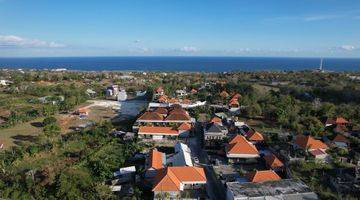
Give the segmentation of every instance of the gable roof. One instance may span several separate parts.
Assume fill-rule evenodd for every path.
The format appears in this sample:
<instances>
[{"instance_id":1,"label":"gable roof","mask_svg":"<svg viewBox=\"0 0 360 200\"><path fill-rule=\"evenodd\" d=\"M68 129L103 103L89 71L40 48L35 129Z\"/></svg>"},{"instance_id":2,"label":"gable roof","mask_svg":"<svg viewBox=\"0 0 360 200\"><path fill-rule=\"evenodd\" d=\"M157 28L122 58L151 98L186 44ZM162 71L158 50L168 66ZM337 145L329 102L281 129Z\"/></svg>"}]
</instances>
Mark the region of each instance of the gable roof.
<instances>
[{"instance_id":1,"label":"gable roof","mask_svg":"<svg viewBox=\"0 0 360 200\"><path fill-rule=\"evenodd\" d=\"M168 101L168 99L165 95L161 95L158 99L158 102L164 103Z\"/></svg>"},{"instance_id":2,"label":"gable roof","mask_svg":"<svg viewBox=\"0 0 360 200\"><path fill-rule=\"evenodd\" d=\"M197 167L181 166L179 167L169 167L159 170L155 178L155 183L153 188L152 191L179 191L181 190L180 185L181 183L188 182L202 182L200 183L206 182L206 178L205 173L203 168Z\"/></svg>"},{"instance_id":3,"label":"gable roof","mask_svg":"<svg viewBox=\"0 0 360 200\"><path fill-rule=\"evenodd\" d=\"M206 132L216 133L223 132L221 131L225 128L223 127L217 123L211 122L213 123L208 123L205 128Z\"/></svg>"},{"instance_id":4,"label":"gable roof","mask_svg":"<svg viewBox=\"0 0 360 200\"><path fill-rule=\"evenodd\" d=\"M222 119L218 117L214 116L216 117L213 117L210 121L210 122L217 123L221 123L222 121Z\"/></svg>"},{"instance_id":5,"label":"gable roof","mask_svg":"<svg viewBox=\"0 0 360 200\"><path fill-rule=\"evenodd\" d=\"M328 154L324 151L320 149L316 149L314 150L309 151L313 156L324 155Z\"/></svg>"},{"instance_id":6,"label":"gable roof","mask_svg":"<svg viewBox=\"0 0 360 200\"><path fill-rule=\"evenodd\" d=\"M152 126L151 126L140 126L139 129L138 134L149 134L154 135L152 134L163 135L179 135L179 134L178 130L174 129L171 127Z\"/></svg>"},{"instance_id":7,"label":"gable roof","mask_svg":"<svg viewBox=\"0 0 360 200\"><path fill-rule=\"evenodd\" d=\"M163 164L165 163L165 157L164 153L157 151L157 149L152 149L150 152L149 156L150 162L150 168L159 169L163 168Z\"/></svg>"},{"instance_id":8,"label":"gable roof","mask_svg":"<svg viewBox=\"0 0 360 200\"><path fill-rule=\"evenodd\" d=\"M166 115L168 112L167 108L163 107L159 107L157 108L156 108L154 112L155 112L159 114Z\"/></svg>"},{"instance_id":9,"label":"gable roof","mask_svg":"<svg viewBox=\"0 0 360 200\"><path fill-rule=\"evenodd\" d=\"M337 134L333 140L333 142L340 142L347 143L348 145L349 141L346 137L341 134Z\"/></svg>"},{"instance_id":10,"label":"gable roof","mask_svg":"<svg viewBox=\"0 0 360 200\"><path fill-rule=\"evenodd\" d=\"M139 117L138 120L154 120L158 121L163 120L163 118L159 113L155 112L148 111L146 112Z\"/></svg>"},{"instance_id":11,"label":"gable roof","mask_svg":"<svg viewBox=\"0 0 360 200\"><path fill-rule=\"evenodd\" d=\"M273 154L269 154L265 156L264 155L264 159L266 163L269 167L273 169L275 168L279 168L284 166L282 162Z\"/></svg>"},{"instance_id":12,"label":"gable roof","mask_svg":"<svg viewBox=\"0 0 360 200\"><path fill-rule=\"evenodd\" d=\"M257 171L247 173L246 176L250 183L251 182L257 182L274 181L281 180L280 176L277 174L272 170L265 170L261 171L255 170Z\"/></svg>"},{"instance_id":13,"label":"gable roof","mask_svg":"<svg viewBox=\"0 0 360 200\"><path fill-rule=\"evenodd\" d=\"M181 124L178 128L178 130L190 130L191 129L191 125L188 123L185 122Z\"/></svg>"},{"instance_id":14,"label":"gable roof","mask_svg":"<svg viewBox=\"0 0 360 200\"><path fill-rule=\"evenodd\" d=\"M342 117L338 117L334 118L328 118L326 122L326 124L345 124L349 123L347 120Z\"/></svg>"},{"instance_id":15,"label":"gable roof","mask_svg":"<svg viewBox=\"0 0 360 200\"><path fill-rule=\"evenodd\" d=\"M304 150L306 150L308 147L310 150L315 149L326 149L329 147L326 144L319 140L315 139L314 138L310 136L307 136L300 134L296 136L295 140L295 144L297 145Z\"/></svg>"},{"instance_id":16,"label":"gable roof","mask_svg":"<svg viewBox=\"0 0 360 200\"><path fill-rule=\"evenodd\" d=\"M259 154L259 153L256 147L252 144L246 140L246 138L240 135L236 135L236 136L232 138L229 142L229 144L226 148L227 153L234 154Z\"/></svg>"},{"instance_id":17,"label":"gable roof","mask_svg":"<svg viewBox=\"0 0 360 200\"><path fill-rule=\"evenodd\" d=\"M175 112L171 112L166 118L165 120L168 121L187 121L191 120L190 116L188 114Z\"/></svg>"},{"instance_id":18,"label":"gable roof","mask_svg":"<svg viewBox=\"0 0 360 200\"><path fill-rule=\"evenodd\" d=\"M264 141L263 135L260 133L256 131L249 130L247 135L247 139L251 141Z\"/></svg>"}]
</instances>

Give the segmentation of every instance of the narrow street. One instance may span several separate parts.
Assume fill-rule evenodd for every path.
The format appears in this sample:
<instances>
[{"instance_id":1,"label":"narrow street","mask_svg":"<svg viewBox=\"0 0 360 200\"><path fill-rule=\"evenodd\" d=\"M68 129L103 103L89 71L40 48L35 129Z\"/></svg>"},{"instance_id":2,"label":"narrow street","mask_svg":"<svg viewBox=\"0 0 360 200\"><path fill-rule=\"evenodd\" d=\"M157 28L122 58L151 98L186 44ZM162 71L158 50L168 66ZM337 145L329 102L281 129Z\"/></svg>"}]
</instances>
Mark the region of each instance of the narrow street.
<instances>
[{"instance_id":1,"label":"narrow street","mask_svg":"<svg viewBox=\"0 0 360 200\"><path fill-rule=\"evenodd\" d=\"M226 197L225 189L221 182L216 178L216 175L212 166L208 158L208 157L207 153L203 150L201 142L201 138L203 134L202 126L201 125L197 123L195 127L195 137L193 137L188 140L188 144L191 150L194 157L198 157L199 161L199 165L204 167L207 180L207 192L209 196L210 199L218 200L225 199Z\"/></svg>"}]
</instances>

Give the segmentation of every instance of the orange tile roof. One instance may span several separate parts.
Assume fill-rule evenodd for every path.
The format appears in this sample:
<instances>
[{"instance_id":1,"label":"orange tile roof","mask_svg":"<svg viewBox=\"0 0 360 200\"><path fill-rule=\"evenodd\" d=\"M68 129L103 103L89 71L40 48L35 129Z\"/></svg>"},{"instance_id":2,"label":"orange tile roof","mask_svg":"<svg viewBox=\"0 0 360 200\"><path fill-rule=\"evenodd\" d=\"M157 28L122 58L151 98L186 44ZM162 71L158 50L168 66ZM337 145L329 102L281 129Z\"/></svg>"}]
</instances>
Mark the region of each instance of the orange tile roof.
<instances>
[{"instance_id":1,"label":"orange tile roof","mask_svg":"<svg viewBox=\"0 0 360 200\"><path fill-rule=\"evenodd\" d=\"M191 117L187 114L181 113L177 113L171 112L166 118L165 120L168 121L187 121L191 120Z\"/></svg>"},{"instance_id":2,"label":"orange tile roof","mask_svg":"<svg viewBox=\"0 0 360 200\"><path fill-rule=\"evenodd\" d=\"M334 118L329 118L326 120L326 124L347 124L348 122L347 120L342 117L338 117Z\"/></svg>"},{"instance_id":3,"label":"orange tile roof","mask_svg":"<svg viewBox=\"0 0 360 200\"><path fill-rule=\"evenodd\" d=\"M163 118L160 114L156 112L152 112L148 111L149 112L146 112L137 119L140 120L154 120L156 121L163 120Z\"/></svg>"},{"instance_id":4,"label":"orange tile roof","mask_svg":"<svg viewBox=\"0 0 360 200\"><path fill-rule=\"evenodd\" d=\"M319 140L312 138L314 137L308 136L307 136L299 134L299 135L296 136L295 143L297 145L301 148L305 150L308 148L311 150L314 149L326 149L329 147L326 144Z\"/></svg>"},{"instance_id":5,"label":"orange tile roof","mask_svg":"<svg viewBox=\"0 0 360 200\"><path fill-rule=\"evenodd\" d=\"M158 102L163 103L167 102L168 100L168 99L165 95L161 95L158 99Z\"/></svg>"},{"instance_id":6,"label":"orange tile roof","mask_svg":"<svg viewBox=\"0 0 360 200\"><path fill-rule=\"evenodd\" d=\"M178 128L178 130L190 130L191 129L191 125L188 123L182 123Z\"/></svg>"},{"instance_id":7,"label":"orange tile roof","mask_svg":"<svg viewBox=\"0 0 360 200\"><path fill-rule=\"evenodd\" d=\"M259 154L259 153L256 147L252 144L246 140L246 138L240 135L237 135L231 139L228 146L226 147L226 151L231 154Z\"/></svg>"},{"instance_id":8,"label":"orange tile roof","mask_svg":"<svg viewBox=\"0 0 360 200\"><path fill-rule=\"evenodd\" d=\"M155 178L155 183L153 188L152 191L180 191L180 184L183 182L206 182L206 178L205 173L203 168L197 167L182 166L179 166L175 167L169 167L159 170Z\"/></svg>"},{"instance_id":9,"label":"orange tile roof","mask_svg":"<svg viewBox=\"0 0 360 200\"><path fill-rule=\"evenodd\" d=\"M170 113L170 114L179 113L177 114L181 113L179 114L184 114L188 115L187 111L180 107L181 108L179 108L173 107L175 108L171 108Z\"/></svg>"},{"instance_id":10,"label":"orange tile roof","mask_svg":"<svg viewBox=\"0 0 360 200\"><path fill-rule=\"evenodd\" d=\"M249 131L248 136L247 134L247 139L251 141L264 141L264 139L261 133L260 133L256 131Z\"/></svg>"},{"instance_id":11,"label":"orange tile roof","mask_svg":"<svg viewBox=\"0 0 360 200\"><path fill-rule=\"evenodd\" d=\"M269 155L264 156L264 159L267 165L268 166L273 169L275 168L279 168L284 166L282 162L273 154L269 154Z\"/></svg>"},{"instance_id":12,"label":"orange tile roof","mask_svg":"<svg viewBox=\"0 0 360 200\"><path fill-rule=\"evenodd\" d=\"M215 123L221 123L222 121L222 119L218 117L214 116L216 117L213 117L210 121L210 122Z\"/></svg>"},{"instance_id":13,"label":"orange tile roof","mask_svg":"<svg viewBox=\"0 0 360 200\"><path fill-rule=\"evenodd\" d=\"M168 112L167 108L163 107L158 107L157 110L156 108L154 112L164 115L166 115Z\"/></svg>"},{"instance_id":14,"label":"orange tile roof","mask_svg":"<svg viewBox=\"0 0 360 200\"><path fill-rule=\"evenodd\" d=\"M179 103L179 100L175 98L172 98L167 101L170 103Z\"/></svg>"},{"instance_id":15,"label":"orange tile roof","mask_svg":"<svg viewBox=\"0 0 360 200\"><path fill-rule=\"evenodd\" d=\"M172 127L168 127L152 126L140 126L139 129L138 133L141 134L150 134L167 135L177 135L179 134L178 130L173 129Z\"/></svg>"},{"instance_id":16,"label":"orange tile roof","mask_svg":"<svg viewBox=\"0 0 360 200\"><path fill-rule=\"evenodd\" d=\"M314 156L325 155L328 154L324 151L320 149L315 149L310 151L309 152Z\"/></svg>"},{"instance_id":17,"label":"orange tile roof","mask_svg":"<svg viewBox=\"0 0 360 200\"><path fill-rule=\"evenodd\" d=\"M336 124L344 124L348 123L348 121L342 117L337 117L335 121Z\"/></svg>"},{"instance_id":18,"label":"orange tile roof","mask_svg":"<svg viewBox=\"0 0 360 200\"><path fill-rule=\"evenodd\" d=\"M158 149L152 149L149 156L150 160L150 168L159 169L163 168L163 153L158 151L156 150Z\"/></svg>"},{"instance_id":19,"label":"orange tile roof","mask_svg":"<svg viewBox=\"0 0 360 200\"><path fill-rule=\"evenodd\" d=\"M257 171L247 173L246 175L247 179L251 182L257 182L274 181L281 180L280 176L273 171L271 170L267 170L259 171L255 170Z\"/></svg>"}]
</instances>

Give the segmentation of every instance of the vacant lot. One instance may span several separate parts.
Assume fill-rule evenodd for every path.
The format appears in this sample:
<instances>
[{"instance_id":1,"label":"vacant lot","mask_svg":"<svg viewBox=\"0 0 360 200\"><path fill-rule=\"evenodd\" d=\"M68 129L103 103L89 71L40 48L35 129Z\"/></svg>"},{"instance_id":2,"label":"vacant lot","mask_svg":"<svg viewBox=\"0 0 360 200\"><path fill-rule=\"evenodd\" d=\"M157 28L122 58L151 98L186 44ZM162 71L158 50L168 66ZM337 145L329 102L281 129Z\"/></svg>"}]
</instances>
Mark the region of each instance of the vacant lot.
<instances>
[{"instance_id":1,"label":"vacant lot","mask_svg":"<svg viewBox=\"0 0 360 200\"><path fill-rule=\"evenodd\" d=\"M89 115L87 118L81 119L78 116L70 114L59 114L55 116L57 119L59 124L62 129L62 133L65 134L71 131L73 127L89 122L99 122L102 120L108 120L116 116L117 114L110 106L106 106L106 104L96 104L93 102L88 102L79 107L86 106L89 110ZM0 140L4 142L4 148L7 149L15 145L22 143L29 143L33 142L40 133L42 133L42 128L41 124L44 118L38 118L38 119L28 122L20 124L10 128L0 130Z\"/></svg>"},{"instance_id":2,"label":"vacant lot","mask_svg":"<svg viewBox=\"0 0 360 200\"><path fill-rule=\"evenodd\" d=\"M43 118L39 118L39 119L29 122L20 124L10 128L0 130L0 140L4 141L4 147L7 148L16 144L18 144L26 142L33 142L36 138L37 135L42 132L42 128L40 127L41 121L42 123Z\"/></svg>"}]
</instances>

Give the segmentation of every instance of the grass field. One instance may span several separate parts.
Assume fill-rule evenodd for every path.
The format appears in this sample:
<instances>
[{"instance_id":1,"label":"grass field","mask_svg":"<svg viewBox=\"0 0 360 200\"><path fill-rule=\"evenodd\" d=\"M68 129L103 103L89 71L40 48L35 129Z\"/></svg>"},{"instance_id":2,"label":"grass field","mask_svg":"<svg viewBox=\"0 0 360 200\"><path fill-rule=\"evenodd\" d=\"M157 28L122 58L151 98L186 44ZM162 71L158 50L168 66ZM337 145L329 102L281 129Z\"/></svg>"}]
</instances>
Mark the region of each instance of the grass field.
<instances>
[{"instance_id":1,"label":"grass field","mask_svg":"<svg viewBox=\"0 0 360 200\"><path fill-rule=\"evenodd\" d=\"M12 146L23 142L30 142L34 141L34 140L38 134L42 132L42 128L41 127L37 127L39 123L41 123L43 119L44 118L39 118L39 119L29 122L20 124L10 128L0 130L0 140L4 141L4 148L7 149Z\"/></svg>"},{"instance_id":2,"label":"grass field","mask_svg":"<svg viewBox=\"0 0 360 200\"><path fill-rule=\"evenodd\" d=\"M4 148L8 149L12 146L21 143L33 142L36 138L42 131L41 123L43 120L43 118L38 118L38 119L28 122L20 124L10 128L0 130L0 140L4 142ZM102 107L98 106L94 106L89 109L89 116L84 119L80 119L78 116L69 114L59 114L55 116L57 119L62 130L62 135L72 131L71 127L74 127L81 124L88 122L99 122L102 120L108 120L116 116L117 114L116 112L109 108ZM86 103L81 106L89 105L89 103Z\"/></svg>"}]
</instances>

